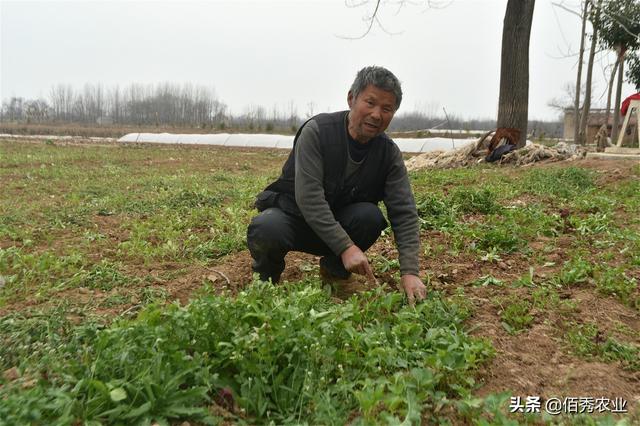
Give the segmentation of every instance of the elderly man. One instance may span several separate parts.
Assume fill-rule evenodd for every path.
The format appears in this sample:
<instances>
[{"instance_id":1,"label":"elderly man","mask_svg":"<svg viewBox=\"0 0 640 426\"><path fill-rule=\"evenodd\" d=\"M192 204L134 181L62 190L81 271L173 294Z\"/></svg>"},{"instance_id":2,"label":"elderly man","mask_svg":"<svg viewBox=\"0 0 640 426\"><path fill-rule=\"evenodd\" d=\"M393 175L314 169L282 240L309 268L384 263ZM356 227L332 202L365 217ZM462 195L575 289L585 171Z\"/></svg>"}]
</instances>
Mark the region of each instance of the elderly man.
<instances>
[{"instance_id":1,"label":"elderly man","mask_svg":"<svg viewBox=\"0 0 640 426\"><path fill-rule=\"evenodd\" d=\"M253 270L264 280L278 281L285 266L284 256L290 251L301 251L321 256L320 269L323 277L336 281L349 279L352 273L360 274L375 282L373 271L364 252L375 242L388 224L377 204L381 200L385 204L394 234L399 253L402 286L412 304L416 298L423 299L426 294L426 288L418 276L419 228L415 203L401 153L396 144L384 133L401 103L402 93L400 82L388 69L371 65L359 71L348 93L348 111L320 114L307 121L299 130L294 140L294 147L283 167L281 176L256 197L256 207L261 213L253 219L248 229L247 242L253 261Z\"/></svg>"}]
</instances>

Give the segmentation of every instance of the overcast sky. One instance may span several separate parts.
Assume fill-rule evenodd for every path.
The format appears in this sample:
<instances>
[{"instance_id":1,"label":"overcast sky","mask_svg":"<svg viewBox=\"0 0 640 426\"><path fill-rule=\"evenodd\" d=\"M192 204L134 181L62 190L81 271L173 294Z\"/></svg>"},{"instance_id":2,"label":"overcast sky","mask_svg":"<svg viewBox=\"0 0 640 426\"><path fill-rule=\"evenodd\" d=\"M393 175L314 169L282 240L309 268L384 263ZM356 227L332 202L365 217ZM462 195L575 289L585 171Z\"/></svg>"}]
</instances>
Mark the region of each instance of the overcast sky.
<instances>
[{"instance_id":1,"label":"overcast sky","mask_svg":"<svg viewBox=\"0 0 640 426\"><path fill-rule=\"evenodd\" d=\"M373 64L385 66L394 72L402 82L405 95L400 113L415 110L440 115L444 106L449 114L464 118L496 118L499 90L501 36L506 0L455 0L438 9L408 4L401 8L385 5L380 20L389 34L375 27L365 38L356 40L345 39L361 35L367 28L363 18L372 11L370 7L348 8L343 0L253 0L190 2L131 1L19 2L0 0L0 99L16 96L47 98L52 86L61 82L80 88L86 83L101 83L106 87L131 83L190 82L214 88L218 96L234 114L239 114L250 104L287 111L292 101L303 116L312 102L315 112L346 109L346 93L358 69ZM544 0L538 0L535 7L530 50L530 119L553 120L559 113L547 105L551 99L565 96L567 83L575 85L576 56L567 57L568 52L576 53L579 45L580 22L578 18ZM605 104L604 67L614 59L601 54L595 69L594 103ZM578 9L578 1L556 0L573 9ZM622 97L634 91L627 84Z\"/></svg>"}]
</instances>

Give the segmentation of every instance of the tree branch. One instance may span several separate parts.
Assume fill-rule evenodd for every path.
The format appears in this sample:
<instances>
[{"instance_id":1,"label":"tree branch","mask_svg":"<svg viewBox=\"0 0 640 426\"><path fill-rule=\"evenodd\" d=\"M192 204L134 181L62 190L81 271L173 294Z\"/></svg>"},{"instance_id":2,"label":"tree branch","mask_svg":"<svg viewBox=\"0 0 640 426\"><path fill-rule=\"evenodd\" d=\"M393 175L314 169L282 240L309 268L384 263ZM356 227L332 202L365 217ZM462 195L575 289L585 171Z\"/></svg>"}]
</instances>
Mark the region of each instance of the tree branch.
<instances>
[{"instance_id":1,"label":"tree branch","mask_svg":"<svg viewBox=\"0 0 640 426\"><path fill-rule=\"evenodd\" d=\"M403 32L391 32L384 27L379 17L379 13L382 8L382 0L375 0L375 7L372 14L370 16L363 18L364 21L368 21L367 29L360 35L355 37L349 36L337 35L337 37L350 40L356 40L364 38L370 33L373 28L374 23L384 32L390 35L397 35ZM395 13L396 17L402 8L407 4L416 6L421 4L425 4L425 1L409 0L401 0L391 1L385 0L385 5L397 6ZM448 6L455 0L427 0L426 3L427 8L440 9ZM364 6L371 3L369 0L345 0L345 6L349 8L355 8Z\"/></svg>"},{"instance_id":2,"label":"tree branch","mask_svg":"<svg viewBox=\"0 0 640 426\"><path fill-rule=\"evenodd\" d=\"M374 22L379 22L377 19L377 14L382 0L376 0L375 8L373 13L370 17L363 19L369 21L369 24L366 30L362 35L356 37L342 36L338 37L351 40L356 40L361 39L368 35L372 28ZM362 1L353 6L349 6L346 0L345 0L345 4L349 7L359 7L364 5L368 3L368 1Z\"/></svg>"},{"instance_id":3,"label":"tree branch","mask_svg":"<svg viewBox=\"0 0 640 426\"><path fill-rule=\"evenodd\" d=\"M560 8L570 13L575 15L579 18L582 19L582 15L579 13L565 6L561 3L552 2L551 4L556 7Z\"/></svg>"}]
</instances>

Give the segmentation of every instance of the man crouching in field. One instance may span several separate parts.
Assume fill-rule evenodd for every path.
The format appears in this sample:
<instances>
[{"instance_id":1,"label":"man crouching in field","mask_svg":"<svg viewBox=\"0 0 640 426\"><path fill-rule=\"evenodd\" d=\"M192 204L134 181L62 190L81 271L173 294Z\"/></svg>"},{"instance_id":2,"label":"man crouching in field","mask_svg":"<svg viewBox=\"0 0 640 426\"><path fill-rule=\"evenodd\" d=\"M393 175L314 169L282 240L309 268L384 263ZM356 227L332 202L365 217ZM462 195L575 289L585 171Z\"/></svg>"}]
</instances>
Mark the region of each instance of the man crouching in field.
<instances>
[{"instance_id":1,"label":"man crouching in field","mask_svg":"<svg viewBox=\"0 0 640 426\"><path fill-rule=\"evenodd\" d=\"M376 281L364 251L371 247L388 224L377 204L382 200L386 206L398 249L401 274L401 284L411 303L426 296L426 289L418 275L419 229L416 207L401 153L396 144L384 133L401 103L402 93L400 82L388 69L372 66L359 71L348 93L348 111L319 114L304 123L294 139L294 147L283 167L281 176L256 197L256 207L260 212L248 226L247 243L253 260L253 270L259 274L261 280L277 282L285 266L284 256L290 251L300 251L322 256L320 263L321 276L335 281L347 280L353 272L365 276L372 282Z\"/></svg>"}]
</instances>

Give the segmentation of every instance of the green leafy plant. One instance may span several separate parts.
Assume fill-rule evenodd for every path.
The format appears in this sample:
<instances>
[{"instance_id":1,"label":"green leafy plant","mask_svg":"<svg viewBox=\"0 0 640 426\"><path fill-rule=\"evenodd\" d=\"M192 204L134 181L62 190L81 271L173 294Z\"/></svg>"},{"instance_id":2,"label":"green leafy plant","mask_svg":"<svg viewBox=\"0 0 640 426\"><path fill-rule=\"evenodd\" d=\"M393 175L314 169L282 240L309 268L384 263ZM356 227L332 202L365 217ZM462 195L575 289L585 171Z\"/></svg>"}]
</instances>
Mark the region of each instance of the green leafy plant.
<instances>
[{"instance_id":1,"label":"green leafy plant","mask_svg":"<svg viewBox=\"0 0 640 426\"><path fill-rule=\"evenodd\" d=\"M509 227L503 224L482 224L469 232L476 249L492 252L505 252L507 253L515 251L524 245L524 240L515 235Z\"/></svg>"},{"instance_id":2,"label":"green leafy plant","mask_svg":"<svg viewBox=\"0 0 640 426\"><path fill-rule=\"evenodd\" d=\"M495 286L500 287L504 286L504 282L490 275L486 275L479 278L471 283L472 286L480 287Z\"/></svg>"},{"instance_id":3,"label":"green leafy plant","mask_svg":"<svg viewBox=\"0 0 640 426\"><path fill-rule=\"evenodd\" d=\"M593 267L590 262L580 257L576 257L566 262L558 275L553 278L554 283L559 286L570 286L584 283L593 278Z\"/></svg>"},{"instance_id":4,"label":"green leafy plant","mask_svg":"<svg viewBox=\"0 0 640 426\"><path fill-rule=\"evenodd\" d=\"M433 194L425 194L416 201L418 213L421 221L421 226L426 229L432 229L445 230L453 227L456 221L455 212L451 205L443 198Z\"/></svg>"},{"instance_id":5,"label":"green leafy plant","mask_svg":"<svg viewBox=\"0 0 640 426\"><path fill-rule=\"evenodd\" d=\"M532 304L528 300L516 297L508 297L498 302L500 309L499 313L502 320L503 327L509 334L515 334L524 330L532 324L534 317L531 313Z\"/></svg>"},{"instance_id":6,"label":"green leafy plant","mask_svg":"<svg viewBox=\"0 0 640 426\"><path fill-rule=\"evenodd\" d=\"M421 418L425 406L445 403L445 395L460 395L474 384L469 374L493 352L485 341L470 338L461 330L462 314L454 305L448 305L434 292L414 309L405 306L401 294L380 289L354 297L344 304L332 304L317 282L304 282L283 287L258 282L239 294L236 299L220 296L205 297L184 308L173 306L166 311L152 306L143 311L135 322L123 321L103 330L91 324L76 328L69 334L48 334L45 340L31 338L44 323L18 317L0 319L0 330L5 337L22 339L25 357L19 362L26 374L38 368L55 380L39 382L31 389L21 389L18 383L9 383L0 389L0 398L7 402L0 409L3 418L25 421L28 416L20 407L20 400L34 398L39 402L38 417L44 420L63 416L101 422L131 422L190 418L206 423L214 422L204 407L221 392L228 392L253 423L286 423L307 420L312 423L345 422L355 409L367 421L413 420ZM9 365L18 361L20 353L14 351L6 361ZM50 395L59 395L55 406L46 403Z\"/></svg>"},{"instance_id":7,"label":"green leafy plant","mask_svg":"<svg viewBox=\"0 0 640 426\"><path fill-rule=\"evenodd\" d=\"M595 358L607 362L620 361L626 369L640 371L640 349L638 346L620 342L610 336L606 336L598 327L596 323L590 323L578 324L574 323L569 326L565 337L572 350L578 355L585 358Z\"/></svg>"},{"instance_id":8,"label":"green leafy plant","mask_svg":"<svg viewBox=\"0 0 640 426\"><path fill-rule=\"evenodd\" d=\"M491 190L484 188L486 189L477 190L473 188L459 187L453 190L450 197L451 203L458 210L464 213L476 213L487 214L499 212L501 210L501 206L496 201L496 195Z\"/></svg>"},{"instance_id":9,"label":"green leafy plant","mask_svg":"<svg viewBox=\"0 0 640 426\"><path fill-rule=\"evenodd\" d=\"M566 167L568 168L545 169L533 169L523 177L525 189L537 195L553 196L565 199L570 197L592 189L594 186L593 172L583 168L577 167Z\"/></svg>"},{"instance_id":10,"label":"green leafy plant","mask_svg":"<svg viewBox=\"0 0 640 426\"><path fill-rule=\"evenodd\" d=\"M640 296L638 296L638 285L636 279L627 275L624 267L617 268L597 268L594 272L594 278L598 291L606 295L611 295L615 296L628 305L634 307L640 307Z\"/></svg>"},{"instance_id":11,"label":"green leafy plant","mask_svg":"<svg viewBox=\"0 0 640 426\"><path fill-rule=\"evenodd\" d=\"M129 277L122 273L118 265L103 259L101 262L92 266L88 271L82 270L69 279L65 284L69 286L79 286L107 291L117 287L130 285L134 285L140 281L140 279Z\"/></svg>"}]
</instances>

